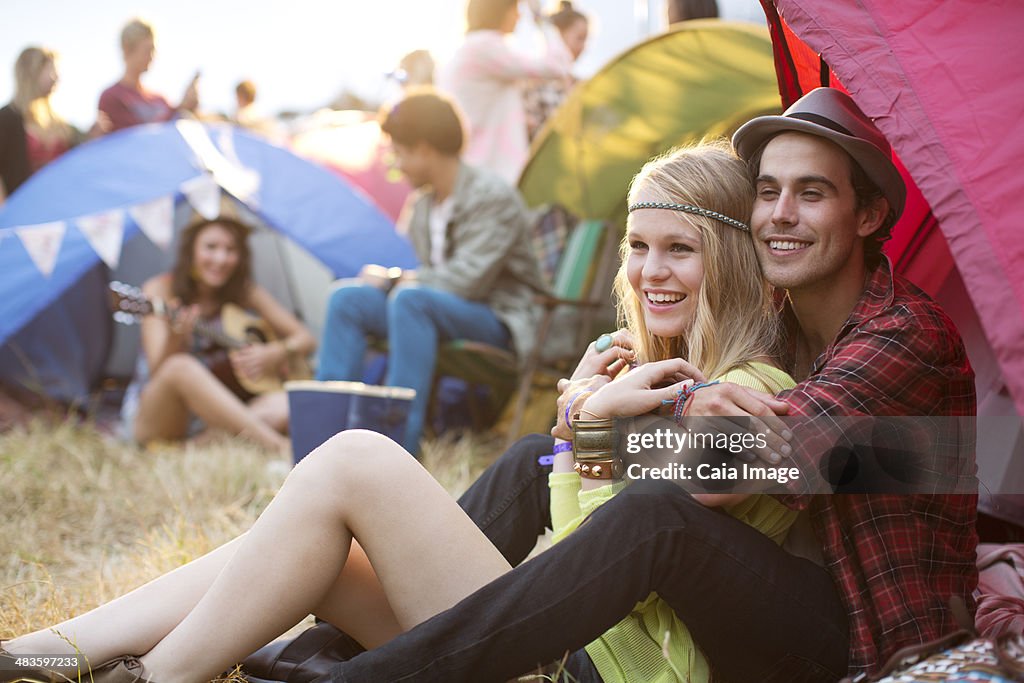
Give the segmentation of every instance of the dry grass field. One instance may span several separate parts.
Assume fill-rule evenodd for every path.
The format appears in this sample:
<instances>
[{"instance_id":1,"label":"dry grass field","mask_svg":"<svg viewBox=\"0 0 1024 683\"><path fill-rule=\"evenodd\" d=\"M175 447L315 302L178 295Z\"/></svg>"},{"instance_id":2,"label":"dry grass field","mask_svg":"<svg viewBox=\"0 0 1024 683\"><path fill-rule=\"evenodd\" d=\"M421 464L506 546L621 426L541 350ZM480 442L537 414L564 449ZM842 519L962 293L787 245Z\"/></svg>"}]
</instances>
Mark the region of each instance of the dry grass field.
<instances>
[{"instance_id":1,"label":"dry grass field","mask_svg":"<svg viewBox=\"0 0 1024 683\"><path fill-rule=\"evenodd\" d=\"M225 436L145 450L127 445L99 431L89 423L40 421L0 433L0 639L49 625L102 603L216 547L248 528L272 497L286 475L287 464L249 444ZM460 440L443 439L424 444L423 463L454 494L461 493L500 451L501 442L473 435Z\"/></svg>"}]
</instances>

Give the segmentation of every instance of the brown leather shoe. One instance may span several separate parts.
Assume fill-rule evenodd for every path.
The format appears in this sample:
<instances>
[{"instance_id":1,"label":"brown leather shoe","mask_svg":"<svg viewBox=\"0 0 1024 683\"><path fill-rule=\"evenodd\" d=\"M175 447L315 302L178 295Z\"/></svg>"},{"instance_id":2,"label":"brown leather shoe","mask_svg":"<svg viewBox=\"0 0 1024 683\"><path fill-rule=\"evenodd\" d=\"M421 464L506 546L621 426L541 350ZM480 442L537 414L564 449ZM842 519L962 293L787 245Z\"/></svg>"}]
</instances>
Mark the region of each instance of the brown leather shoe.
<instances>
[{"instance_id":1,"label":"brown leather shoe","mask_svg":"<svg viewBox=\"0 0 1024 683\"><path fill-rule=\"evenodd\" d=\"M123 656L108 662L92 670L92 683L135 683L141 681L147 681L142 663L135 656ZM87 674L83 674L82 681L88 682L89 678Z\"/></svg>"},{"instance_id":2,"label":"brown leather shoe","mask_svg":"<svg viewBox=\"0 0 1024 683\"><path fill-rule=\"evenodd\" d=\"M332 667L366 650L343 631L326 622L319 622L291 640L278 640L262 648L242 661L242 672L248 683L308 683L327 675Z\"/></svg>"}]
</instances>

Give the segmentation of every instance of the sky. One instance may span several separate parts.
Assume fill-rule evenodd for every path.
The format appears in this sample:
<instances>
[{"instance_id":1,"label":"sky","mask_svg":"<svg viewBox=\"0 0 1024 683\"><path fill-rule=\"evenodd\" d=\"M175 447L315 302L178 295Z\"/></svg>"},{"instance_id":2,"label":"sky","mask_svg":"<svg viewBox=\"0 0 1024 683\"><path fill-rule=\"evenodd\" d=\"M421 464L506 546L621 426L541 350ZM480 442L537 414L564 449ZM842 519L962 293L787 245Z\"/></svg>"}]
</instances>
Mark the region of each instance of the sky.
<instances>
[{"instance_id":1,"label":"sky","mask_svg":"<svg viewBox=\"0 0 1024 683\"><path fill-rule=\"evenodd\" d=\"M93 123L99 92L119 79L123 70L119 41L120 29L128 19L138 15L154 25L157 36L157 56L143 84L177 104L194 72L201 71L200 96L203 111L230 113L234 108L234 85L245 77L257 85L257 109L266 116L285 110L307 112L324 106L346 89L375 102L394 94L394 86L384 77L407 51L428 49L441 62L456 49L463 35L465 0L113 0L0 0L0 103L13 96L13 64L20 51L28 45L43 45L59 52L60 81L53 97L55 111L84 129ZM592 37L577 67L578 76L589 76L608 59L662 26L663 0L576 0L573 6L592 17ZM724 17L764 22L756 0L718 0Z\"/></svg>"}]
</instances>

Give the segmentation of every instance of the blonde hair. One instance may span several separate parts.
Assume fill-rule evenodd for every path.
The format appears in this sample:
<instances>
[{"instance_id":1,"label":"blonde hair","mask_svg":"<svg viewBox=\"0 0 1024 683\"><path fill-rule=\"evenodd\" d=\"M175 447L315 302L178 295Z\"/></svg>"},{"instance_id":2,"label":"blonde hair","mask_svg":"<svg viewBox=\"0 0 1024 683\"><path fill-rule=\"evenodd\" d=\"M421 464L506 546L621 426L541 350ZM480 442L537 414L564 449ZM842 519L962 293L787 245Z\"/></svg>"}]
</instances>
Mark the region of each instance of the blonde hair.
<instances>
[{"instance_id":1,"label":"blonde hair","mask_svg":"<svg viewBox=\"0 0 1024 683\"><path fill-rule=\"evenodd\" d=\"M698 295L693 322L689 330L674 338L656 337L646 328L643 305L627 279L628 233L620 248L622 260L614 285L620 322L633 333L638 361L643 362L679 357L686 359L710 378L718 377L761 357L777 357L779 352L780 325L770 286L762 277L750 233L704 216L679 213L678 217L697 229L701 234L704 277ZM745 167L725 140L705 140L693 146L677 149L648 162L634 178L629 193L629 202L633 203L641 189L663 202L691 204L746 222L752 213L753 191Z\"/></svg>"},{"instance_id":2,"label":"blonde hair","mask_svg":"<svg viewBox=\"0 0 1024 683\"><path fill-rule=\"evenodd\" d=\"M34 124L42 130L62 135L70 135L70 126L53 111L49 95L41 95L39 88L39 77L46 66L55 64L57 56L55 52L44 47L31 46L24 49L19 55L15 63L15 93L13 102L27 124Z\"/></svg>"},{"instance_id":3,"label":"blonde hair","mask_svg":"<svg viewBox=\"0 0 1024 683\"><path fill-rule=\"evenodd\" d=\"M139 18L133 18L123 27L120 37L121 46L123 51L127 52L142 40L148 38L153 39L155 36L152 26L147 22Z\"/></svg>"}]
</instances>

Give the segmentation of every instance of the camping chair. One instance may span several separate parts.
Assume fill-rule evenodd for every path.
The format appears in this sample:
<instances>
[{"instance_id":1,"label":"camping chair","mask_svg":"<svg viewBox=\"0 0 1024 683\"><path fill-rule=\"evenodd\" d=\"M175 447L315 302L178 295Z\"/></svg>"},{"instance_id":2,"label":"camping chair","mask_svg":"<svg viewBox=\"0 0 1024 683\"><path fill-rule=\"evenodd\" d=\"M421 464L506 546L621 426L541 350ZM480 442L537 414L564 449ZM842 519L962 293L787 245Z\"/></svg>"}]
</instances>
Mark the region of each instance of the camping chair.
<instances>
[{"instance_id":1,"label":"camping chair","mask_svg":"<svg viewBox=\"0 0 1024 683\"><path fill-rule=\"evenodd\" d=\"M538 293L535 300L544 309L533 351L523 362L521 371L515 355L507 350L468 340L455 340L441 346L434 377L452 376L466 381L471 387L485 386L491 389L490 405L481 405L476 401L470 400L474 429L483 426L487 415L496 416L518 385L516 402L508 433L510 442L518 437L530 396L540 375L546 376L550 386L571 367L556 365L556 361L575 362L590 339L590 328L597 310L608 302L611 277L614 271L617 241L614 229L599 220L584 220L571 227L555 268L549 293ZM560 332L574 336L569 343L550 335L557 317L576 312L580 319L564 326ZM551 346L550 342L559 342L560 354L544 353ZM550 246L550 235L538 234Z\"/></svg>"}]
</instances>

